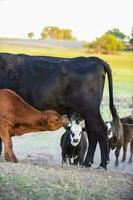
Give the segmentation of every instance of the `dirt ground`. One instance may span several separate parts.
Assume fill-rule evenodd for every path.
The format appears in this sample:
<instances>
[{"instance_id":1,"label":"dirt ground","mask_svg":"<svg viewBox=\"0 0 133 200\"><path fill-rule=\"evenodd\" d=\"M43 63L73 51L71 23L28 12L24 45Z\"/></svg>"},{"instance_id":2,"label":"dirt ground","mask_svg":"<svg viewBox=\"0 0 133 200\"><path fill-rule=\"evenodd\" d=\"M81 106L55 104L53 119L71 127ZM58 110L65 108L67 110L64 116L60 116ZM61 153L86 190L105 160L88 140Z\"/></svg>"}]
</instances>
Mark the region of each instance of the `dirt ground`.
<instances>
[{"instance_id":1,"label":"dirt ground","mask_svg":"<svg viewBox=\"0 0 133 200\"><path fill-rule=\"evenodd\" d=\"M111 161L108 166L108 170L96 169L100 162L100 153L98 147L95 156L95 165L90 169L76 166L64 165L61 164L61 159L60 138L64 130L60 128L60 131L39 133L31 133L20 137L16 137L12 138L13 142L13 148L16 155L19 161L19 164L4 162L3 156L2 154L0 165L0 200L68 200L133 200L133 166L126 163L124 165L120 163L120 167L117 169L114 168L114 152L111 152ZM129 157L129 150L128 155Z\"/></svg>"},{"instance_id":2,"label":"dirt ground","mask_svg":"<svg viewBox=\"0 0 133 200\"><path fill-rule=\"evenodd\" d=\"M46 132L32 133L24 135L20 137L13 137L12 139L13 143L13 147L16 157L17 155L18 160L32 160L34 161L39 160L43 162L44 163L51 165L61 165L61 155L60 140L62 133L63 135L64 130L62 127L60 130L52 132ZM114 151L111 151L110 158L110 162L108 165L108 169L112 171L119 171L124 173L124 172L133 174L133 162L132 164L128 164L129 152L130 152L128 147L127 160L125 164L124 164L120 162L120 164L118 168L114 167L115 156L114 155ZM95 163L92 168L98 167L98 166L100 162L100 155L99 146L97 146L97 149L95 153ZM120 160L121 161L122 154L122 150L121 149Z\"/></svg>"}]
</instances>

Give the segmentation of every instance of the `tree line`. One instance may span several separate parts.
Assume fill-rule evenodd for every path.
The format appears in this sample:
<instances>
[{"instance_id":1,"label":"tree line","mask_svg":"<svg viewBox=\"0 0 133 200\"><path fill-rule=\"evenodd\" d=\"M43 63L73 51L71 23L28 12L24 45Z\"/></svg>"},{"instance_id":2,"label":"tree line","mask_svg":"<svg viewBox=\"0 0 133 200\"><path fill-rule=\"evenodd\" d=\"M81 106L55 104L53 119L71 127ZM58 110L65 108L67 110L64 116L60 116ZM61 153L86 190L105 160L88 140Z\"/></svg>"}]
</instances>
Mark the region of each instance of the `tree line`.
<instances>
[{"instance_id":1,"label":"tree line","mask_svg":"<svg viewBox=\"0 0 133 200\"><path fill-rule=\"evenodd\" d=\"M46 28L45 26L40 34L41 39L49 39L64 40L76 40L76 37L74 37L71 29L62 29L58 27L54 26L47 26ZM34 37L34 33L33 32L29 32L28 35L29 38L33 38Z\"/></svg>"},{"instance_id":2,"label":"tree line","mask_svg":"<svg viewBox=\"0 0 133 200\"><path fill-rule=\"evenodd\" d=\"M132 26L130 36L128 36L122 32L117 28L113 28L112 30L109 30L102 35L102 36L95 39L94 41L85 43L84 47L88 49L89 52L102 53L112 53L117 51L126 50L132 50L133 52L133 28ZM77 40L77 39L73 34L71 29L62 29L58 27L52 26L47 26L46 28L45 26L40 34L40 38L43 39L48 39L65 40ZM34 36L34 32L30 32L27 34L29 38L33 38Z\"/></svg>"}]
</instances>

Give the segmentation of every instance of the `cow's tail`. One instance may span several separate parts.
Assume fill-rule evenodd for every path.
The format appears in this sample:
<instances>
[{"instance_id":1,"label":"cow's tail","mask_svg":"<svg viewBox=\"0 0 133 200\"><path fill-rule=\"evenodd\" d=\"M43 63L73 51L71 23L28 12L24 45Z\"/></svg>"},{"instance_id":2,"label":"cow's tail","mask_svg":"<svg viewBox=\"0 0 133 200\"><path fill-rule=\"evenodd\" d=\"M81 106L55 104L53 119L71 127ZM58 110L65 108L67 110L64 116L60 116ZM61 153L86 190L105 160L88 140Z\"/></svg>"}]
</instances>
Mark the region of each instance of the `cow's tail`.
<instances>
[{"instance_id":1,"label":"cow's tail","mask_svg":"<svg viewBox=\"0 0 133 200\"><path fill-rule=\"evenodd\" d=\"M104 67L105 72L107 73L108 79L109 95L109 105L113 120L113 128L112 126L113 130L112 130L114 134L114 135L118 141L122 140L123 138L123 131L121 122L115 106L114 104L113 91L113 84L112 75L112 71L109 65L109 64L102 60L102 64Z\"/></svg>"}]
</instances>

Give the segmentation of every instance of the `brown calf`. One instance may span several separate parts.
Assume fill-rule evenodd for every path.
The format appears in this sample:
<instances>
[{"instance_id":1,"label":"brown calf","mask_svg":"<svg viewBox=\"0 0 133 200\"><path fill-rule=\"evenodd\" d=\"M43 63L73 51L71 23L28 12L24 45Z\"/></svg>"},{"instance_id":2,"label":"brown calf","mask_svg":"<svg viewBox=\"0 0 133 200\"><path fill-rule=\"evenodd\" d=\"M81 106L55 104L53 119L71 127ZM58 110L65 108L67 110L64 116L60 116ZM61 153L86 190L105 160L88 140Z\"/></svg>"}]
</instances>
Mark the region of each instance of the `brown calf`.
<instances>
[{"instance_id":1,"label":"brown calf","mask_svg":"<svg viewBox=\"0 0 133 200\"><path fill-rule=\"evenodd\" d=\"M115 153L116 159L115 164L116 168L119 164L119 160L118 160L120 152L121 147L123 146L123 153L122 162L125 162L126 158L127 147L130 142L130 154L129 163L132 163L133 155L133 116L129 115L131 116L124 117L120 119L123 127L123 142L115 144L115 141L114 137L110 138L109 143L111 148L114 149L116 148Z\"/></svg>"},{"instance_id":2,"label":"brown calf","mask_svg":"<svg viewBox=\"0 0 133 200\"><path fill-rule=\"evenodd\" d=\"M60 128L64 125L65 121L65 118L61 117L62 116L55 111L53 110L47 110L43 112L37 110L24 101L21 97L14 92L8 89L0 89L0 140L2 140L4 144L4 150L5 160L10 161L17 162L17 159L13 152L12 145L11 136L15 136L16 135L18 136L26 133L40 131L52 131L56 130Z\"/></svg>"}]
</instances>

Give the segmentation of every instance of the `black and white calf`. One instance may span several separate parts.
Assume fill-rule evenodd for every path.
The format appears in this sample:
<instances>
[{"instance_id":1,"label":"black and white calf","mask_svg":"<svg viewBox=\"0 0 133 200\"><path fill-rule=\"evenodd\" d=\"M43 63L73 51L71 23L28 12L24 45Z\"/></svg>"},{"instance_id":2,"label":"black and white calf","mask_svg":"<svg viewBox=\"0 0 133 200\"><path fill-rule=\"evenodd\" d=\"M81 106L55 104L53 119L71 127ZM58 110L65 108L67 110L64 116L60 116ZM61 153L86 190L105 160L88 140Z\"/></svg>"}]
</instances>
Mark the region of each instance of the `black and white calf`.
<instances>
[{"instance_id":1,"label":"black and white calf","mask_svg":"<svg viewBox=\"0 0 133 200\"><path fill-rule=\"evenodd\" d=\"M115 141L115 137L112 133L112 121L111 123L107 123L108 130L108 134L109 142L110 149L115 149L115 154L116 158L115 165L116 167L119 166L119 156L121 148L122 146L123 148L123 153L122 162L125 162L126 158L127 149L129 142L130 144L130 154L129 161L127 162L132 163L133 159L133 116L129 115L131 116L125 116L127 117L120 118L122 124L123 132L123 140L120 140L120 141L116 143Z\"/></svg>"},{"instance_id":2,"label":"black and white calf","mask_svg":"<svg viewBox=\"0 0 133 200\"><path fill-rule=\"evenodd\" d=\"M86 152L88 147L88 140L87 135L85 130L81 128L81 126L77 124L73 124L69 129L65 131L61 138L61 143L60 143L62 151L62 164L65 163L69 162L69 164L82 165L84 161ZM72 161L73 159L73 163Z\"/></svg>"}]
</instances>

